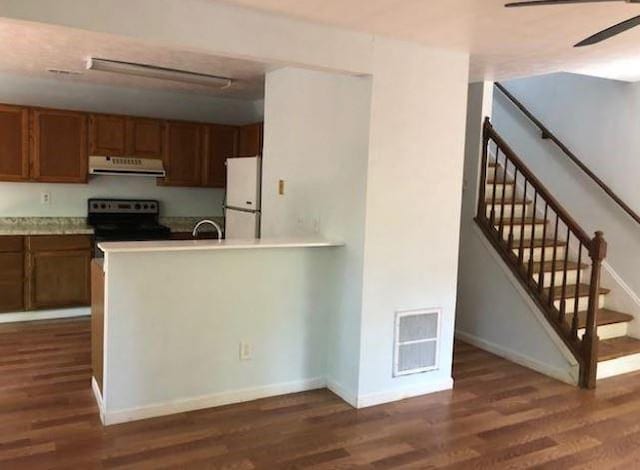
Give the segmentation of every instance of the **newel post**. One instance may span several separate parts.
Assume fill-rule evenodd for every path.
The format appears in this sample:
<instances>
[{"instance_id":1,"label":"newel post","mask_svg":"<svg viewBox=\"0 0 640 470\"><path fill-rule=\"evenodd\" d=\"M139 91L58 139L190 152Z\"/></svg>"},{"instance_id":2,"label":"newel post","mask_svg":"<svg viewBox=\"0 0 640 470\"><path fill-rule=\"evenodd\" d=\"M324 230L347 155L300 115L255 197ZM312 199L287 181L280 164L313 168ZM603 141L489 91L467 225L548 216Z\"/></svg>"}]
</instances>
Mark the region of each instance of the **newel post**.
<instances>
[{"instance_id":1,"label":"newel post","mask_svg":"<svg viewBox=\"0 0 640 470\"><path fill-rule=\"evenodd\" d=\"M591 389L595 388L596 383L598 348L597 323L597 315L599 307L599 298L601 267L602 263L606 256L607 245L602 232L597 231L593 240L589 254L592 261L591 272L591 277L585 334L582 340L583 358L583 364L581 374L581 386L587 388Z\"/></svg>"}]
</instances>

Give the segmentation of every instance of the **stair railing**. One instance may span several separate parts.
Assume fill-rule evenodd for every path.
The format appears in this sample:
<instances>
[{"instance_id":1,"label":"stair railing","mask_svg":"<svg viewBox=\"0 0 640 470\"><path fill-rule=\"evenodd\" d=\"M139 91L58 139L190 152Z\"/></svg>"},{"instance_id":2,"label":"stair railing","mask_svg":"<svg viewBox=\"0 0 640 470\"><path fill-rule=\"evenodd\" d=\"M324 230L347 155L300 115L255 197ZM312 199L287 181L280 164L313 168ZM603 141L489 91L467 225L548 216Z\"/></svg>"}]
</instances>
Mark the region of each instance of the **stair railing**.
<instances>
[{"instance_id":1,"label":"stair railing","mask_svg":"<svg viewBox=\"0 0 640 470\"><path fill-rule=\"evenodd\" d=\"M478 207L476 221L489 240L544 314L546 318L575 357L580 366L580 387L595 388L598 349L597 320L599 301L601 264L606 255L606 243L600 231L591 239L495 130L488 117L484 124ZM581 286L588 285L588 302L585 319L580 317ZM568 285L571 272L575 272L575 293ZM589 266L583 263L590 258L590 277L582 274ZM572 252L577 258L577 264L569 259ZM516 216L517 206L521 207L520 216ZM578 331L584 328L584 333L581 338ZM536 261L536 249L541 251ZM527 215L526 207L532 208Z\"/></svg>"}]
</instances>

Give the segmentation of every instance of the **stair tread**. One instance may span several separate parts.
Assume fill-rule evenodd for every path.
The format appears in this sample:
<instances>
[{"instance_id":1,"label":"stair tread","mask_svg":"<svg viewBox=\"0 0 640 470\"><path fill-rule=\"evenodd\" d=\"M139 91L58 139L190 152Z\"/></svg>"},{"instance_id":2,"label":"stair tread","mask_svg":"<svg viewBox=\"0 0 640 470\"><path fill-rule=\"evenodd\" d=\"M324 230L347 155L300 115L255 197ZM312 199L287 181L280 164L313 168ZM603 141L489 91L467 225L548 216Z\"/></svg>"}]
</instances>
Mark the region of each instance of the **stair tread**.
<instances>
[{"instance_id":1,"label":"stair tread","mask_svg":"<svg viewBox=\"0 0 640 470\"><path fill-rule=\"evenodd\" d=\"M501 198L496 197L495 206L499 206L506 205L504 206L519 205L524 205L522 204L528 205L532 204L532 200L526 200L521 197L517 198L513 202L512 198L506 197L503 205ZM489 207L492 203L492 198L486 199L486 203Z\"/></svg>"},{"instance_id":2,"label":"stair tread","mask_svg":"<svg viewBox=\"0 0 640 470\"><path fill-rule=\"evenodd\" d=\"M548 239L544 240L540 238L538 239L527 239L523 240L522 244L523 248L530 248L533 241L533 248L540 248L543 246L547 247L551 247L555 246L562 247L566 246L566 242L561 240L555 241L552 239ZM515 250L519 250L520 246L520 241L515 241L513 248Z\"/></svg>"},{"instance_id":3,"label":"stair tread","mask_svg":"<svg viewBox=\"0 0 640 470\"><path fill-rule=\"evenodd\" d=\"M600 362L615 359L626 356L640 353L640 340L628 336L618 337L599 341L598 356L598 361Z\"/></svg>"},{"instance_id":4,"label":"stair tread","mask_svg":"<svg viewBox=\"0 0 640 470\"><path fill-rule=\"evenodd\" d=\"M579 297L588 296L590 291L590 286L585 284L581 284L577 287L574 283L573 285L567 285L565 293L566 293L566 298L575 298L577 292ZM554 299L561 299L562 295L563 287L561 286L554 286ZM610 289L600 287L599 293L605 295L610 293ZM544 290L544 295L547 296L549 295L549 287Z\"/></svg>"},{"instance_id":5,"label":"stair tread","mask_svg":"<svg viewBox=\"0 0 640 470\"><path fill-rule=\"evenodd\" d=\"M537 225L541 225L546 223L546 220L543 218L536 217L534 222L533 217L525 217L524 219L519 217L513 219L513 222L510 217L505 217L503 221L503 226L509 226L513 223L514 226L521 226L524 221L525 227L528 223L530 225L534 223ZM497 217L494 223L497 227L500 222L499 217Z\"/></svg>"},{"instance_id":6,"label":"stair tread","mask_svg":"<svg viewBox=\"0 0 640 470\"><path fill-rule=\"evenodd\" d=\"M533 262L533 272L538 274L541 270L541 267L544 272L561 271L564 269L564 259L556 260L555 266L552 261L545 262L543 266L541 262ZM583 263L579 265L577 262L571 261L567 261L567 270L574 270L579 267L583 269L587 268L589 266Z\"/></svg>"},{"instance_id":7,"label":"stair tread","mask_svg":"<svg viewBox=\"0 0 640 470\"><path fill-rule=\"evenodd\" d=\"M492 180L487 180L486 184L489 185L496 184L500 184L513 185L515 182L515 180L509 178L505 179L503 176L499 176L501 177L490 179Z\"/></svg>"},{"instance_id":8,"label":"stair tread","mask_svg":"<svg viewBox=\"0 0 640 470\"><path fill-rule=\"evenodd\" d=\"M626 323L631 321L635 318L632 315L603 308L604 309L599 309L597 317L597 326L602 326L620 323ZM580 311L578 314L578 328L581 329L586 327L587 311ZM573 313L567 313L565 322L569 325L571 325L573 317Z\"/></svg>"}]
</instances>

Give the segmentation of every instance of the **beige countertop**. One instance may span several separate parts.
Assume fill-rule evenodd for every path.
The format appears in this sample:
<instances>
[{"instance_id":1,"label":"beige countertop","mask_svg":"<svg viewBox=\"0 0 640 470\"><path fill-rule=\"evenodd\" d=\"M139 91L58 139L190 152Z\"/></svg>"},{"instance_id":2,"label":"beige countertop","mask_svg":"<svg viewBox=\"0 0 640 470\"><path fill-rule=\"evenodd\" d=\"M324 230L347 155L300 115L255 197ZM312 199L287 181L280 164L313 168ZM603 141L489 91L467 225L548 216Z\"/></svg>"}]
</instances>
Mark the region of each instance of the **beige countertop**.
<instances>
[{"instance_id":1,"label":"beige countertop","mask_svg":"<svg viewBox=\"0 0 640 470\"><path fill-rule=\"evenodd\" d=\"M212 220L224 227L224 217L203 216L201 217L161 217L159 221L161 225L164 225L170 228L173 233L190 233L198 222L205 219ZM213 232L216 230L210 225L203 225L200 230L203 232Z\"/></svg>"},{"instance_id":2,"label":"beige countertop","mask_svg":"<svg viewBox=\"0 0 640 470\"><path fill-rule=\"evenodd\" d=\"M93 228L86 224L86 218L66 217L5 217L0 219L0 235L61 235L84 234L93 234Z\"/></svg>"},{"instance_id":3,"label":"beige countertop","mask_svg":"<svg viewBox=\"0 0 640 470\"><path fill-rule=\"evenodd\" d=\"M93 228L87 224L86 218L82 217L0 217L0 236L5 235L23 236L34 235L66 235L93 234ZM196 223L206 218L209 218L223 225L224 218L220 217L160 217L160 223L170 228L172 232L176 233L185 232L191 232ZM201 230L204 232L214 231L213 227L209 226L203 226Z\"/></svg>"}]
</instances>

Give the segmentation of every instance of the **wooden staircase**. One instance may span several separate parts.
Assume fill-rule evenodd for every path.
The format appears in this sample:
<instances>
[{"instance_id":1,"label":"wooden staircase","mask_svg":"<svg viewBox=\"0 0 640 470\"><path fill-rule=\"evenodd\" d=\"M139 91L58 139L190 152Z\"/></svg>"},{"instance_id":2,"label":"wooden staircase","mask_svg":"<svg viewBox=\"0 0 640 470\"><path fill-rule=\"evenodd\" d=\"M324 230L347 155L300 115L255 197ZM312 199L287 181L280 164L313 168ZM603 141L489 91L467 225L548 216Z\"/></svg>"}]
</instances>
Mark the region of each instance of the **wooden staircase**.
<instances>
[{"instance_id":1,"label":"wooden staircase","mask_svg":"<svg viewBox=\"0 0 640 470\"><path fill-rule=\"evenodd\" d=\"M633 316L607 308L607 297L611 290L599 285L601 264L606 255L606 243L600 231L591 239L570 216L497 133L487 118L484 128L484 141L478 211L475 220L576 358L580 365L580 386L594 389L597 378L640 368L640 340L627 336L627 327Z\"/></svg>"}]
</instances>

